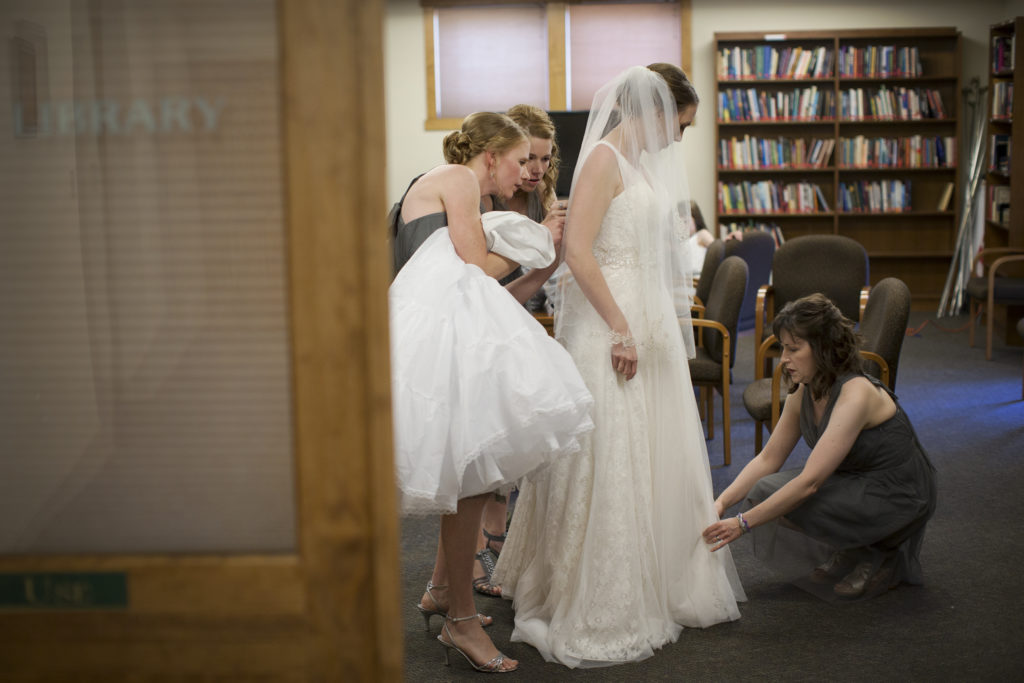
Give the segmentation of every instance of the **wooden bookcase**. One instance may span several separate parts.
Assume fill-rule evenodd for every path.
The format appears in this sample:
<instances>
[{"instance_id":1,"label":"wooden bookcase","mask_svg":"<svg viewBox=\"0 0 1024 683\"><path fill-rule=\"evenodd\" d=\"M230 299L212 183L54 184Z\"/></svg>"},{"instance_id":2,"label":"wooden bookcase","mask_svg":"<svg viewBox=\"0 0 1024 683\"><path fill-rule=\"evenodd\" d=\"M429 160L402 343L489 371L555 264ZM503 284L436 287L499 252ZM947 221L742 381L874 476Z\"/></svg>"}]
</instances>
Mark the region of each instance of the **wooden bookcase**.
<instances>
[{"instance_id":1,"label":"wooden bookcase","mask_svg":"<svg viewBox=\"0 0 1024 683\"><path fill-rule=\"evenodd\" d=\"M915 308L924 309L938 305L955 245L959 190L961 116L960 79L961 47L959 30L949 27L907 29L715 33L717 223L774 222L786 239L808 234L842 234L859 241L869 253L872 283L890 275L903 279L911 289ZM796 186L794 194L803 196L804 206L787 210L779 207L737 205L741 184L760 184L761 191ZM734 151L746 137L779 143L767 147L791 151L774 160L764 153L767 167L751 168ZM804 149L824 144L829 154L812 166L801 162L796 139L805 140ZM777 66L797 62L805 53L803 74ZM866 192L870 187L877 201L883 193L893 201L879 204L869 202ZM772 112L769 100L784 104L798 103L783 114L778 106ZM872 111L872 97L888 103ZM859 161L843 153L853 148L860 153ZM743 74L744 57L755 73ZM747 113L738 108L738 101L746 101ZM948 203L940 209L942 195L948 194ZM935 94L941 101L941 113L937 110Z\"/></svg>"},{"instance_id":2,"label":"wooden bookcase","mask_svg":"<svg viewBox=\"0 0 1024 683\"><path fill-rule=\"evenodd\" d=\"M1019 46L1009 54L1007 42L1024 35L1024 16L994 25L990 29L989 76L987 98L986 174L985 245L989 247L1024 247L1024 204L1020 198L1024 197L1024 101L1019 90L1024 81L1024 51ZM1012 208L1003 219L994 211L993 202L995 193L1003 193ZM1018 94L1009 106L1000 106L997 101L1009 86ZM1006 144L996 145L996 139L1000 139ZM999 63L998 54L1004 55Z\"/></svg>"},{"instance_id":3,"label":"wooden bookcase","mask_svg":"<svg viewBox=\"0 0 1024 683\"><path fill-rule=\"evenodd\" d=\"M1024 16L990 26L987 110L985 176L985 223L984 246L1024 248L1024 171L1024 100L1019 91L1024 81L1024 44L1010 48L1017 38L1024 36ZM993 315L996 328L1001 330L1006 343L1021 344L1016 332L1015 323L1024 313L1024 307L997 305ZM999 273L1020 277L1024 275L1022 264L1007 264Z\"/></svg>"}]
</instances>

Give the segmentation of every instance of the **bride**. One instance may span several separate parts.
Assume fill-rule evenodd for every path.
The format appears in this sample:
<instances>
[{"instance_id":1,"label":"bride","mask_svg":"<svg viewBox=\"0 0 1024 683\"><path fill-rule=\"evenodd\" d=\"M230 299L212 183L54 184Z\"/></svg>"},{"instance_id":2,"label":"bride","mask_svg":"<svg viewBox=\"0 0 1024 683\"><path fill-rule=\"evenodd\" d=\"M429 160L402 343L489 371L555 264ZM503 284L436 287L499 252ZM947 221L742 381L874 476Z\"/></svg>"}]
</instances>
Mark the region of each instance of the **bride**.
<instances>
[{"instance_id":1,"label":"bride","mask_svg":"<svg viewBox=\"0 0 1024 683\"><path fill-rule=\"evenodd\" d=\"M563 241L565 267L557 278L556 336L569 350L594 398L594 430L577 456L561 459L539 476L522 484L509 533L493 578L516 609L514 640L533 644L546 659L574 667L592 667L642 660L664 645L677 639L683 627L702 627L739 618L737 600L745 600L730 556L709 552L700 532L716 519L708 460L686 358L693 353L683 216L689 216L689 198L679 140L696 113L698 97L682 70L666 63L628 69L596 93L574 177Z\"/></svg>"}]
</instances>

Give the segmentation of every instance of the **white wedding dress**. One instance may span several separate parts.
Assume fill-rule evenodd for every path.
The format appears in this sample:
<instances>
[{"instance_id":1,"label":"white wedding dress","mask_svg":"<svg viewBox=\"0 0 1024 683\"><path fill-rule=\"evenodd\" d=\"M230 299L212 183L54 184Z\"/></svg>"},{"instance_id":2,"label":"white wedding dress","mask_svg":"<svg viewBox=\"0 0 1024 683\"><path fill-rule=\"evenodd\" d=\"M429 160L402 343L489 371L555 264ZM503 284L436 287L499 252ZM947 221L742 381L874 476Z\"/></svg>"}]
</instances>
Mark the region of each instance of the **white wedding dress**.
<instances>
[{"instance_id":1,"label":"white wedding dress","mask_svg":"<svg viewBox=\"0 0 1024 683\"><path fill-rule=\"evenodd\" d=\"M604 277L638 344L638 373L628 382L612 369L608 326L574 282L563 288L560 310L575 311L573 320L559 320L559 340L566 346L593 396L595 431L583 438L581 454L560 460L521 486L511 525L493 580L513 602L516 615L512 640L533 644L546 659L576 668L643 660L664 644L677 640L683 627L702 627L739 618L737 600L745 600L728 548L711 554L700 532L717 519L713 507L712 480L683 340L670 291L656 267L660 248L639 231L650 222L642 218L652 205L650 185L632 181L610 204L592 248ZM621 173L631 173L628 164L618 155Z\"/></svg>"}]
</instances>

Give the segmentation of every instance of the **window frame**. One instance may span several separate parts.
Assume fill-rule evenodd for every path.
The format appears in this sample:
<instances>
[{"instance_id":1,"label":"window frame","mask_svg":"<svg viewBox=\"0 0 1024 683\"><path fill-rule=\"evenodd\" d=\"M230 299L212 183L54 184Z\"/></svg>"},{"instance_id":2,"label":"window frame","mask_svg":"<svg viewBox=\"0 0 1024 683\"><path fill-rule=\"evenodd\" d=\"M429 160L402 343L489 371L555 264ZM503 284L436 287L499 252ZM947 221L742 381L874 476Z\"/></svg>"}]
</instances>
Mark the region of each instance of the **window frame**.
<instances>
[{"instance_id":1,"label":"window frame","mask_svg":"<svg viewBox=\"0 0 1024 683\"><path fill-rule=\"evenodd\" d=\"M464 2L433 0L420 0L423 7L423 20L425 59L426 95L426 118L424 124L424 130L454 130L461 126L462 118L448 117L438 117L436 104L434 11L443 7L462 6L479 6L499 4L515 4L524 0L514 0L504 3L497 3L493 0L468 0ZM566 96L566 66L565 17L567 5L576 3L570 2L545 2L548 42L549 109L553 111L565 110L567 105ZM680 12L681 32L681 44L680 65L685 72L692 75L691 0L639 0L645 4L678 4ZM628 0L608 0L608 4L628 4Z\"/></svg>"}]
</instances>

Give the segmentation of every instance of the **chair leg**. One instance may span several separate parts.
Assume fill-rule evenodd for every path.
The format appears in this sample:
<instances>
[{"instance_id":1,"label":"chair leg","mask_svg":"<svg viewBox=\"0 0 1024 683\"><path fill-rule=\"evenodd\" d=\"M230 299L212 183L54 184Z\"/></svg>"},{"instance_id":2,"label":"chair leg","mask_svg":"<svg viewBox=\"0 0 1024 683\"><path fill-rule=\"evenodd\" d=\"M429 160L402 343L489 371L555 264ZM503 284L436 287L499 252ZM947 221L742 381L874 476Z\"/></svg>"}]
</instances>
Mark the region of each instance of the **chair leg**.
<instances>
[{"instance_id":1,"label":"chair leg","mask_svg":"<svg viewBox=\"0 0 1024 683\"><path fill-rule=\"evenodd\" d=\"M986 352L985 357L988 361L992 360L992 342L994 331L994 317L992 307L986 305L984 313L986 320Z\"/></svg>"},{"instance_id":2,"label":"chair leg","mask_svg":"<svg viewBox=\"0 0 1024 683\"><path fill-rule=\"evenodd\" d=\"M1022 370L1022 400L1024 400L1024 370Z\"/></svg>"},{"instance_id":3,"label":"chair leg","mask_svg":"<svg viewBox=\"0 0 1024 683\"><path fill-rule=\"evenodd\" d=\"M969 308L969 347L973 348L975 344L975 328L977 321L978 308L979 304L976 300L972 299L971 298Z\"/></svg>"},{"instance_id":4,"label":"chair leg","mask_svg":"<svg viewBox=\"0 0 1024 683\"><path fill-rule=\"evenodd\" d=\"M714 417L713 404L714 388L710 386L706 386L706 406L705 408L708 440L712 440L714 437Z\"/></svg>"},{"instance_id":5,"label":"chair leg","mask_svg":"<svg viewBox=\"0 0 1024 683\"><path fill-rule=\"evenodd\" d=\"M722 394L723 418L722 422L723 436L723 445L724 465L728 466L731 462L731 455L730 451L731 445L730 403L729 389L729 385L725 384L722 388Z\"/></svg>"},{"instance_id":6,"label":"chair leg","mask_svg":"<svg viewBox=\"0 0 1024 683\"><path fill-rule=\"evenodd\" d=\"M764 423L760 421L756 421L755 426L755 456L759 454L762 449L763 437L762 431Z\"/></svg>"}]
</instances>

